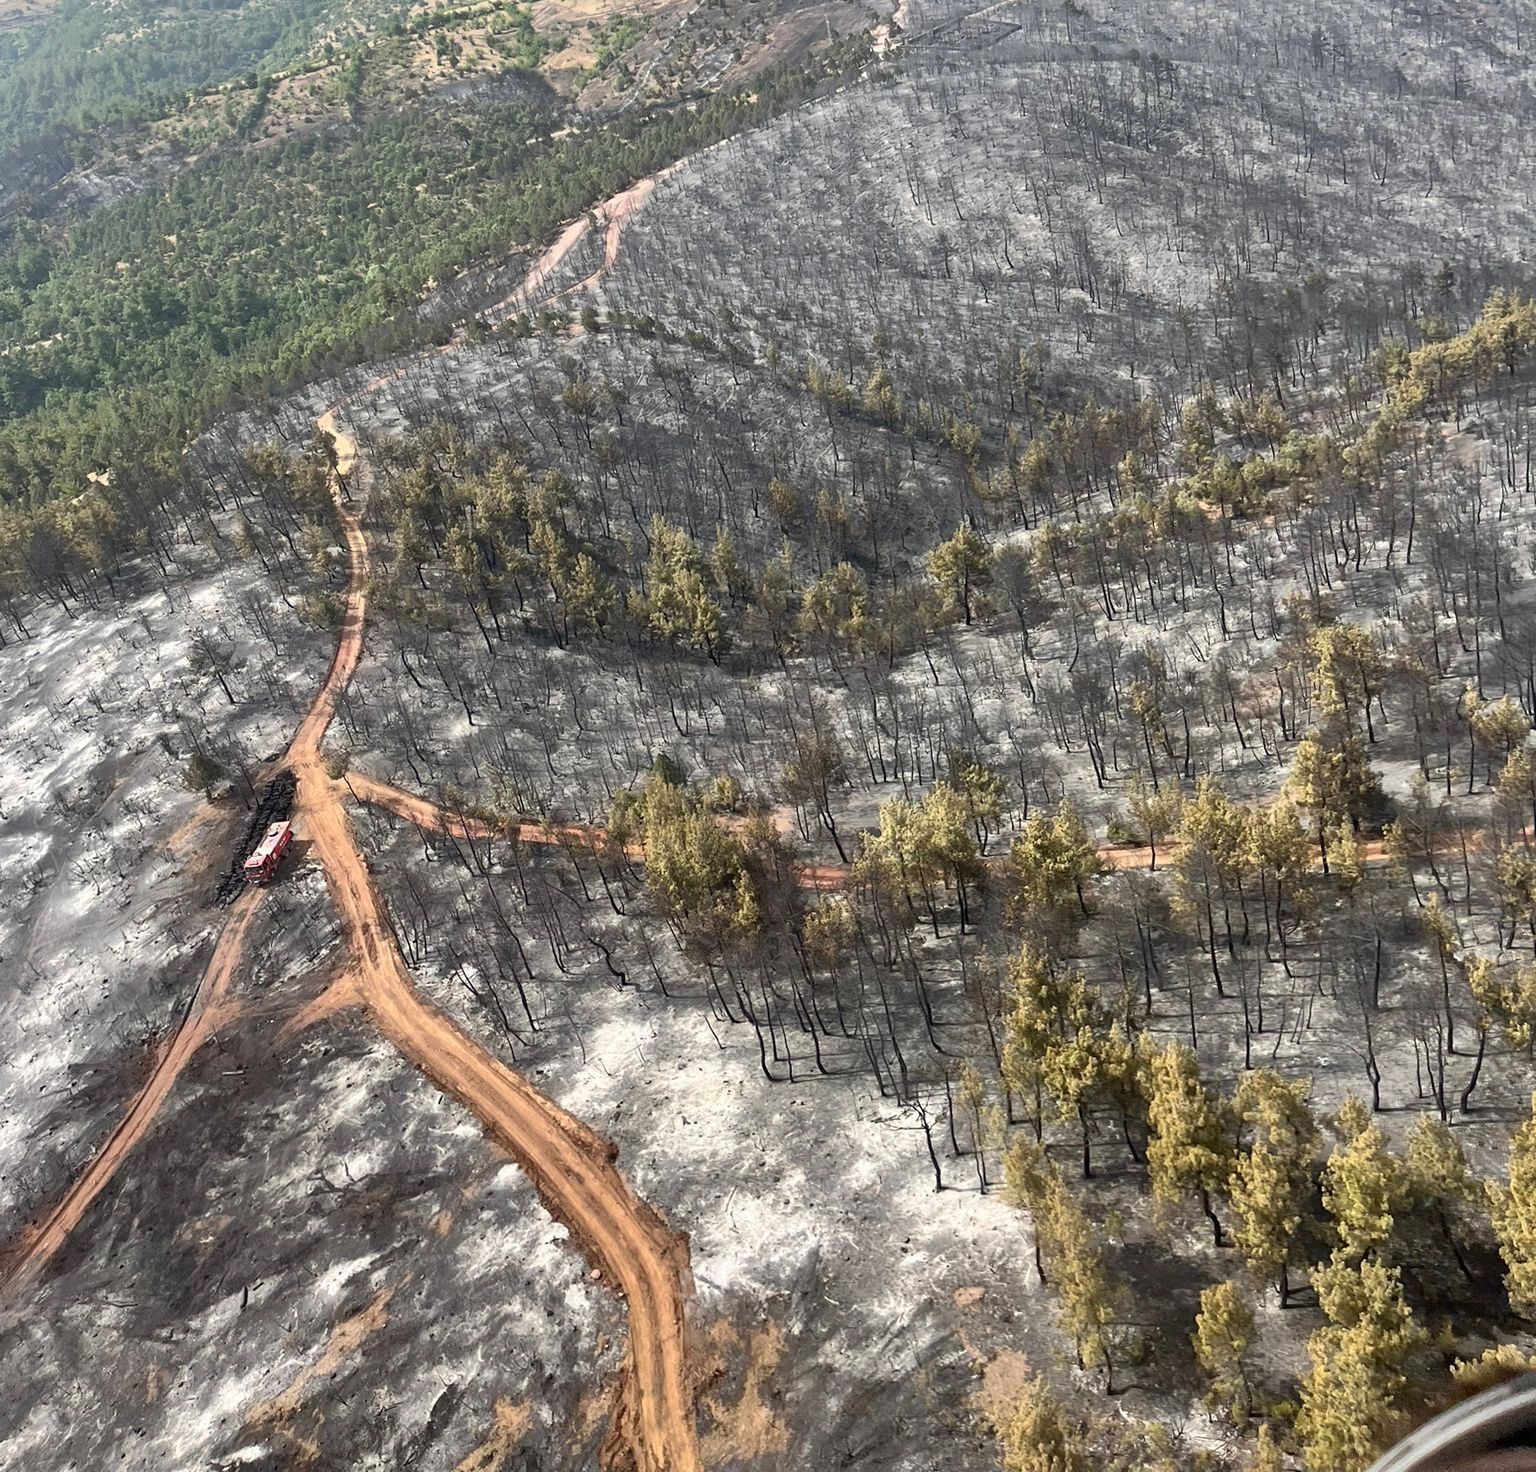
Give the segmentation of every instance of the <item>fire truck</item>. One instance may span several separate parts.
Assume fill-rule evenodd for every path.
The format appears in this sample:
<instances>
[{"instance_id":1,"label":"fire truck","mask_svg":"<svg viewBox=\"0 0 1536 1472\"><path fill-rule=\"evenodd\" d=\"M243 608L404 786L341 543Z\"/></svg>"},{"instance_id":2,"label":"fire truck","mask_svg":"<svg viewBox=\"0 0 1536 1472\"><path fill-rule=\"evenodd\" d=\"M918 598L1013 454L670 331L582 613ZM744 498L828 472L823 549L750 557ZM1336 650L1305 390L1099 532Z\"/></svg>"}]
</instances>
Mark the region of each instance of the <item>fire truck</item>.
<instances>
[{"instance_id":1,"label":"fire truck","mask_svg":"<svg viewBox=\"0 0 1536 1472\"><path fill-rule=\"evenodd\" d=\"M291 822L283 821L271 825L256 848L244 862L243 873L247 882L264 885L271 881L283 857L291 845L293 837Z\"/></svg>"}]
</instances>

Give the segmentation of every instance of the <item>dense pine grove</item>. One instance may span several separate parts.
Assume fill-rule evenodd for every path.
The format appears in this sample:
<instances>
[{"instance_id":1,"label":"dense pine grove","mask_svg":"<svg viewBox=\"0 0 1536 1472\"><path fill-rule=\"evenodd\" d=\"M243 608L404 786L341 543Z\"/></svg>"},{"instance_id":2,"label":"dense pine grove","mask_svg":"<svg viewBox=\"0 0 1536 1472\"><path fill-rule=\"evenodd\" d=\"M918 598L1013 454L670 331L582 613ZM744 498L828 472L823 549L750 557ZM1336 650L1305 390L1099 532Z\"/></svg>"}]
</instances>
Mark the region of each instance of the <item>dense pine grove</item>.
<instances>
[{"instance_id":1,"label":"dense pine grove","mask_svg":"<svg viewBox=\"0 0 1536 1472\"><path fill-rule=\"evenodd\" d=\"M824 69L763 78L748 95L716 95L697 107L662 116L633 115L552 140L550 118L519 104L415 109L258 150L223 150L175 179L167 188L62 224L17 223L0 263L0 498L23 507L77 491L128 452L173 445L239 396L289 387L336 365L407 346L429 330L410 312L426 286L496 251L540 245L574 214L675 158L740 130L807 95Z\"/></svg>"},{"instance_id":2,"label":"dense pine grove","mask_svg":"<svg viewBox=\"0 0 1536 1472\"><path fill-rule=\"evenodd\" d=\"M228 0L192 0L188 3L142 0L110 7L83 0L65 0L49 23L0 33L0 157L50 138L60 139L83 160L91 155L93 133L152 120L172 111L185 93L250 75L263 76L299 60L328 28L384 19L389 7L343 5L334 0L261 0L255 4Z\"/></svg>"}]
</instances>

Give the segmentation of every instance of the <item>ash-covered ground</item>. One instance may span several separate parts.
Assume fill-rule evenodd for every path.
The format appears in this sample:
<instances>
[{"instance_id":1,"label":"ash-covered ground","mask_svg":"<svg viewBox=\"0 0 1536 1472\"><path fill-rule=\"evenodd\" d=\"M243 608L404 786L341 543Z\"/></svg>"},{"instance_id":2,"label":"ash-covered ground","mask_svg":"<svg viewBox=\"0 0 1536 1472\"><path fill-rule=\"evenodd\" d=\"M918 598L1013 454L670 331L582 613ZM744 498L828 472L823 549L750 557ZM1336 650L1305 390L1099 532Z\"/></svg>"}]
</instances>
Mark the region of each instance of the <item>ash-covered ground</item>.
<instances>
[{"instance_id":1,"label":"ash-covered ground","mask_svg":"<svg viewBox=\"0 0 1536 1472\"><path fill-rule=\"evenodd\" d=\"M215 568L186 547L188 567L177 579L125 589L114 607L40 611L30 622L32 637L0 652L0 771L0 856L7 878L0 901L0 983L8 1043L0 1060L0 1218L7 1238L58 1193L83 1164L138 1085L154 1043L180 1018L223 916L209 905L213 885L244 822L239 790L281 749L326 665L325 641L300 627L291 609L249 562ZM228 796L211 806L184 781L187 764L199 749L219 758L229 771ZM212 635L227 658L226 695L211 672L196 668L189 647L195 634Z\"/></svg>"},{"instance_id":2,"label":"ash-covered ground","mask_svg":"<svg viewBox=\"0 0 1536 1472\"><path fill-rule=\"evenodd\" d=\"M600 317L420 358L345 413L366 452L445 420L566 475L594 546L627 546L660 514L704 539L723 526L754 573L784 544L806 582L848 556L915 578L935 540L976 509L977 484L936 416L965 414L987 435L1159 391L1166 448L1179 398L1200 384L1274 386L1314 407L1301 429L1342 423L1332 368L1363 360L1400 326L1449 332L1493 286L1527 281L1529 121L1519 26L1501 10L1470 38L1420 14L1319 3L1273 16L1254 5L1018 7L913 16L908 44L858 85L693 161L657 185L592 299ZM623 1313L480 1131L343 1010L287 1030L336 970L320 878L301 853L259 922L231 1014L39 1286L5 1305L0 1458L6 1467L406 1466L474 1471L594 1466ZM701 1442L709 1466L982 1469L997 1457L969 1407L984 1382L1063 1355L1032 1272L1027 1220L980 1186L972 1135L932 1073L900 1102L850 1044L820 1067L805 1041L744 1025L707 962L675 945L628 877L504 846L481 864L358 806L352 811L420 986L476 1038L617 1145L625 1178L690 1241ZM1431 595L1430 570L1467 556L1456 508L1509 475L1494 560L1529 541L1534 511L1513 470L1529 421L1512 401L1474 425L1448 420L1423 468L1426 559L1388 570L1381 527L1369 524L1354 558L1316 551L1335 525L1242 523L1226 545L1229 600L1203 586L1181 603L1108 615L1059 575L1026 657L1006 612L857 668L809 656L716 663L613 643L569 646L532 614L502 646L440 597L421 620L380 613L331 741L357 767L427 795L510 786L527 812L596 820L664 754L690 776L727 771L830 860L835 844L778 790L799 721L814 708L852 759L831 806L844 838L945 771L951 731L1006 773L1013 826L1067 794L1101 832L1121 810L1140 735L1104 693L1117 674L1069 679L1081 656L1170 664L1168 719L1185 703L1184 741L1245 800L1273 795L1292 755L1251 686L1227 685L1231 724L1206 656L1227 649L1240 677L1281 657L1276 604L1330 559L1336 606L1368 626ZM9 688L2 852L10 872L40 875L6 894L1 1206L11 1236L54 1198L111 1126L196 983L218 917L201 906L239 815L212 816L180 780L197 735L252 765L279 749L326 666L327 642L245 565L39 625L35 639L0 653ZM1187 1333L1197 1291L1227 1269L1144 1207L1132 1161L1103 1139L1095 1224L1138 1298L1148 1355L1121 1406L1215 1442L1194 1406ZM1254 967L1271 989L1259 1060L1314 1079L1320 1109L1361 1088L1363 1045L1320 947ZM1424 1107L1430 953L1412 917L1387 914L1380 1068L1392 1135ZM909 1000L889 1038L981 1058L974 964L952 923L943 939L917 931L900 964L931 990L926 1021ZM1494 1168L1531 1083L1529 1059L1497 1046L1489 1061L1453 1052L1451 1094L1482 1077L1476 1106L1456 1118L1479 1172ZM1199 965L1160 914L1158 938L1178 960L1148 993L1146 1027L1161 1039L1195 1033ZM1203 1063L1223 1078L1242 1068L1248 984L1199 1003ZM1373 754L1389 805L1415 801L1417 713L1384 724ZM238 432L302 443L340 389L322 384ZM1486 856L1462 854L1467 942L1498 941ZM499 914L517 929L527 1012L486 988ZM1272 1384L1295 1374L1307 1315L1264 1307ZM896 394L927 431L909 434L859 409L860 385L887 360ZM1099 936L1142 940L1144 890L1107 881ZM189 632L211 621L229 633L225 678L188 674ZM1075 956L1106 988L1136 971L1105 939ZM596 230L548 284L573 286L603 265ZM1039 533L990 504L997 544L1032 550ZM944 1189L937 1192L914 1097L933 1107ZM1443 630L1446 683L1466 680L1474 653ZM809 391L813 365L851 388L852 411ZM1111 769L1107 782L1086 754L1093 701ZM767 507L772 477L797 491L793 515ZM393 558L398 528L373 519L378 562ZM275 633L235 614L254 597L275 614ZM1511 587L1509 625L1518 632L1530 587Z\"/></svg>"},{"instance_id":3,"label":"ash-covered ground","mask_svg":"<svg viewBox=\"0 0 1536 1472\"><path fill-rule=\"evenodd\" d=\"M477 1127L368 1031L346 1023L323 1025L301 1039L280 1043L280 1019L256 1017L222 1030L181 1081L174 1103L36 1289L3 1310L6 1375L0 1463L9 1468L192 1468L592 1466L621 1321L614 1299L594 1282L519 1172L485 1144Z\"/></svg>"}]
</instances>

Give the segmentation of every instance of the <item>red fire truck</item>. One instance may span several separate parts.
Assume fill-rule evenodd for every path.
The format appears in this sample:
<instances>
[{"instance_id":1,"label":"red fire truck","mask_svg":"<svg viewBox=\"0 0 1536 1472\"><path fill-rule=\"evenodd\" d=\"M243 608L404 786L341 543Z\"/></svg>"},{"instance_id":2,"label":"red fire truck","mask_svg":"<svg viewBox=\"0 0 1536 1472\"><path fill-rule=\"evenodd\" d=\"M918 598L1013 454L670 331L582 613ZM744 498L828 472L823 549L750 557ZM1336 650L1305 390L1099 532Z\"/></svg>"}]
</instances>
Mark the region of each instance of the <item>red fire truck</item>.
<instances>
[{"instance_id":1,"label":"red fire truck","mask_svg":"<svg viewBox=\"0 0 1536 1472\"><path fill-rule=\"evenodd\" d=\"M243 864L243 873L247 882L264 885L271 881L280 862L292 842L293 835L291 823L284 821L271 824L257 847Z\"/></svg>"}]
</instances>

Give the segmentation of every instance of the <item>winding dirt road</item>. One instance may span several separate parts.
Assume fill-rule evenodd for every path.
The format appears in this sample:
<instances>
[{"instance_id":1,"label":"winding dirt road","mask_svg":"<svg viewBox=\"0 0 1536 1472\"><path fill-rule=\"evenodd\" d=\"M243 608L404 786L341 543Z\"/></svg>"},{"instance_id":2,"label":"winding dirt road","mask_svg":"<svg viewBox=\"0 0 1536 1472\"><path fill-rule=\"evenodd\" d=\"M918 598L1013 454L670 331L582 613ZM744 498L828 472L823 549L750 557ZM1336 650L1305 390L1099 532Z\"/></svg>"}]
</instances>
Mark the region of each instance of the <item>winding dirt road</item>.
<instances>
[{"instance_id":1,"label":"winding dirt road","mask_svg":"<svg viewBox=\"0 0 1536 1472\"><path fill-rule=\"evenodd\" d=\"M647 1472L701 1472L686 1343L686 1305L693 1292L686 1240L633 1192L614 1167L615 1148L491 1056L416 991L398 948L384 905L355 841L343 802L343 788L326 771L321 744L362 654L370 559L365 536L344 491L357 448L338 420L346 405L401 374L403 368L374 380L332 406L316 422L335 441L337 461L331 489L349 560L345 612L330 670L284 758L298 779L294 818L325 874L349 950L346 997L364 1008L382 1034L437 1087L477 1116L491 1138L525 1169L544 1203L628 1308L628 1342L603 1463ZM145 1136L183 1069L218 1022L263 891L251 888L235 903L182 1024L165 1044L144 1087L96 1157L49 1214L22 1236L0 1269L0 1285L10 1288L30 1281L73 1231L131 1149ZM653 177L625 191L598 211L606 221L604 264L597 272L545 301L594 286L616 259L623 225L657 181ZM585 219L570 227L537 263L514 301L539 306L538 292L587 229ZM435 352L456 351L458 339Z\"/></svg>"},{"instance_id":2,"label":"winding dirt road","mask_svg":"<svg viewBox=\"0 0 1536 1472\"><path fill-rule=\"evenodd\" d=\"M606 829L599 826L575 824L548 824L522 820L505 825L489 823L469 815L455 814L444 807L355 770L346 774L344 786L357 801L389 812L423 829L469 840L500 838L532 844L571 845L593 849L607 848L610 843ZM622 850L629 858L643 859L643 847L631 843Z\"/></svg>"},{"instance_id":3,"label":"winding dirt road","mask_svg":"<svg viewBox=\"0 0 1536 1472\"><path fill-rule=\"evenodd\" d=\"M518 821L503 825L452 812L442 806L360 772L348 772L344 787L360 802L388 811L420 828L468 840L503 838L530 844L580 847L597 851L615 852L616 847L607 830L600 825L564 824ZM838 864L806 864L796 866L795 874L802 888L821 890L845 887L850 881L850 867ZM623 846L623 855L637 862L644 862L645 851L642 845L634 841Z\"/></svg>"},{"instance_id":4,"label":"winding dirt road","mask_svg":"<svg viewBox=\"0 0 1536 1472\"><path fill-rule=\"evenodd\" d=\"M357 998L385 1037L434 1084L476 1115L488 1133L526 1171L552 1215L567 1226L583 1252L628 1305L629 1339L609 1446L625 1452L639 1472L696 1472L700 1465L686 1363L685 1302L692 1293L686 1242L632 1192L613 1165L613 1147L491 1056L416 992L344 810L341 786L327 773L320 747L337 703L361 655L369 553L357 518L338 491L336 505L350 555L346 616L330 676L290 748L289 763L297 777L296 826L309 839L340 915L350 955L349 976ZM340 481L356 452L330 412L323 424L337 439Z\"/></svg>"},{"instance_id":5,"label":"winding dirt road","mask_svg":"<svg viewBox=\"0 0 1536 1472\"><path fill-rule=\"evenodd\" d=\"M360 772L349 772L344 785L357 801L388 811L422 829L465 839L505 838L531 844L579 846L596 851L614 851L607 830L600 825L556 824L520 821L501 826L459 813ZM1103 843L1095 849L1106 873L1152 869L1154 852L1149 844ZM821 891L843 888L852 884L852 867L841 863L798 864L794 871L801 888ZM1372 865L1388 862L1392 856L1382 837L1358 840L1359 858ZM1460 849L1460 835L1453 831L1439 838L1435 851L1454 852ZM1166 839L1160 849L1165 865L1177 857L1179 844ZM644 863L644 846L630 842L622 850L627 858ZM993 871L1009 861L1003 855L984 856L982 863ZM1320 853L1310 861L1313 869L1322 868ZM1472 850L1480 845L1475 835L1467 841Z\"/></svg>"}]
</instances>

